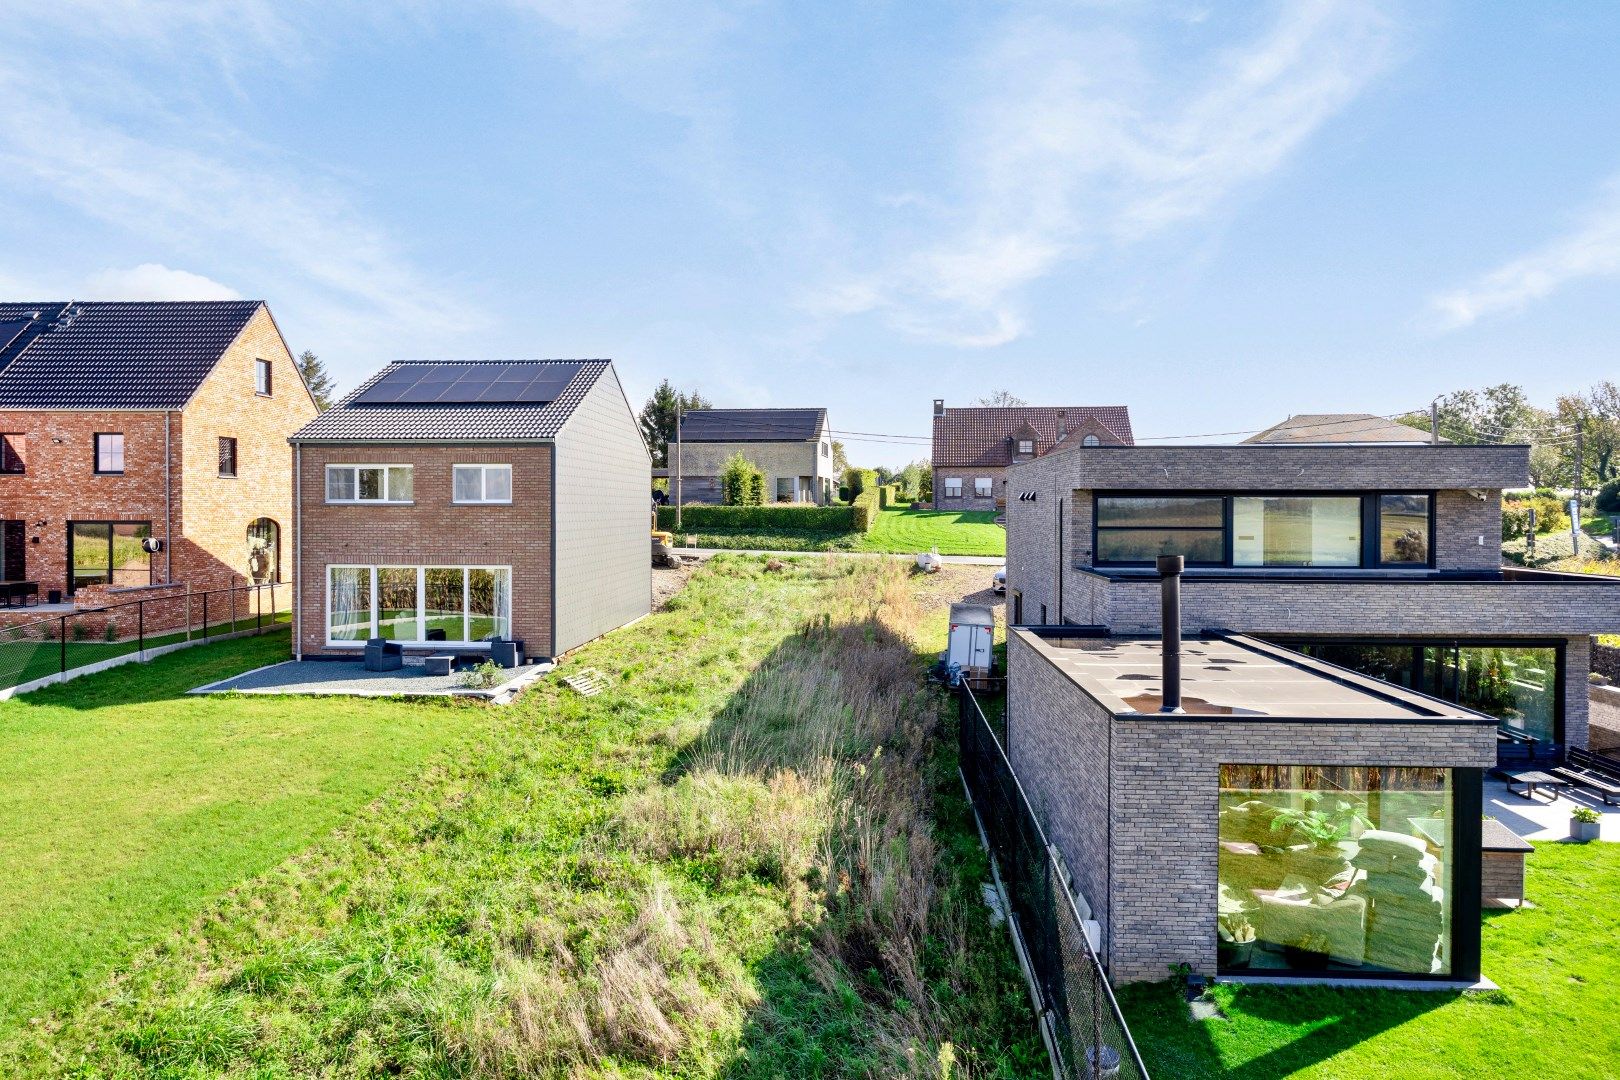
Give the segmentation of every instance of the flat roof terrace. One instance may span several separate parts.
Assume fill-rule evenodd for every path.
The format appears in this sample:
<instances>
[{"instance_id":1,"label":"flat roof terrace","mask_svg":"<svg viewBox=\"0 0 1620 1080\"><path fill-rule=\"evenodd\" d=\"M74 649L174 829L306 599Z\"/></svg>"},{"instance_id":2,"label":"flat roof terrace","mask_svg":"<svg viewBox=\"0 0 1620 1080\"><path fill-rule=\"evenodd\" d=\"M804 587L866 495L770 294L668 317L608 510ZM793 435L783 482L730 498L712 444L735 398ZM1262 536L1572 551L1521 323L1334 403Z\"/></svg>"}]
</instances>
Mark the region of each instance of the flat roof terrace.
<instances>
[{"instance_id":1,"label":"flat roof terrace","mask_svg":"<svg viewBox=\"0 0 1620 1080\"><path fill-rule=\"evenodd\" d=\"M1083 629L1017 628L1012 631L1114 716L1123 719L1181 719L1224 716L1239 720L1334 722L1443 723L1495 725L1495 719L1444 701L1398 687L1242 635L1202 635L1182 641L1182 714L1162 714L1162 642L1156 638L1088 635Z\"/></svg>"}]
</instances>

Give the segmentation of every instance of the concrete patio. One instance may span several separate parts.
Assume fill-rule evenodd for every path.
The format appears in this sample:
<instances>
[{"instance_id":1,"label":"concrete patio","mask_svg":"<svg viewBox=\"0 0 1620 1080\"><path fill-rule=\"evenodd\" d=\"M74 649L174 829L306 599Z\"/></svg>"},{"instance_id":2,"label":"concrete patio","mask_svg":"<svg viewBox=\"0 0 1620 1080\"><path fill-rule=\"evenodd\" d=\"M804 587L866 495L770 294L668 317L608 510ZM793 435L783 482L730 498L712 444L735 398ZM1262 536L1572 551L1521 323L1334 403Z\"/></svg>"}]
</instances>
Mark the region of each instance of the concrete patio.
<instances>
[{"instance_id":1,"label":"concrete patio","mask_svg":"<svg viewBox=\"0 0 1620 1080\"><path fill-rule=\"evenodd\" d=\"M1526 840L1543 841L1568 839L1571 812L1578 807L1590 807L1602 814L1601 841L1620 842L1620 806L1606 806L1601 798L1578 788L1566 789L1550 800L1547 793L1538 793L1532 800L1508 791L1505 781L1487 776L1484 782L1483 799L1483 814L1494 818Z\"/></svg>"},{"instance_id":2,"label":"concrete patio","mask_svg":"<svg viewBox=\"0 0 1620 1080\"><path fill-rule=\"evenodd\" d=\"M472 688L462 685L462 671L445 676L428 675L421 665L408 665L398 670L382 672L366 671L360 662L289 660L193 689L190 694L236 693L255 694L332 695L371 697L465 697L497 704L509 704L517 695L553 669L552 664L535 664L501 671L501 681L491 687Z\"/></svg>"}]
</instances>

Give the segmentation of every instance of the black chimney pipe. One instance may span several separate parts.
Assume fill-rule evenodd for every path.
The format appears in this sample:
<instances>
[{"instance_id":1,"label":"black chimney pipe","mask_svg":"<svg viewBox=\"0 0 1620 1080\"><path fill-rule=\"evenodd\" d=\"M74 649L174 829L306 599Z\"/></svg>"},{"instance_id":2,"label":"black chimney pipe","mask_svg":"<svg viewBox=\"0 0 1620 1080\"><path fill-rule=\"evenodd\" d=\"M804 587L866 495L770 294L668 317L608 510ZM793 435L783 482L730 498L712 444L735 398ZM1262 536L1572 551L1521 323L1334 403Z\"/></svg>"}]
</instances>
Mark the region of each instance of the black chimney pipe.
<instances>
[{"instance_id":1,"label":"black chimney pipe","mask_svg":"<svg viewBox=\"0 0 1620 1080\"><path fill-rule=\"evenodd\" d=\"M1181 674L1181 645L1180 578L1184 568L1184 558L1178 555L1161 555L1156 558L1156 567L1161 576L1162 690L1161 713L1182 713Z\"/></svg>"}]
</instances>

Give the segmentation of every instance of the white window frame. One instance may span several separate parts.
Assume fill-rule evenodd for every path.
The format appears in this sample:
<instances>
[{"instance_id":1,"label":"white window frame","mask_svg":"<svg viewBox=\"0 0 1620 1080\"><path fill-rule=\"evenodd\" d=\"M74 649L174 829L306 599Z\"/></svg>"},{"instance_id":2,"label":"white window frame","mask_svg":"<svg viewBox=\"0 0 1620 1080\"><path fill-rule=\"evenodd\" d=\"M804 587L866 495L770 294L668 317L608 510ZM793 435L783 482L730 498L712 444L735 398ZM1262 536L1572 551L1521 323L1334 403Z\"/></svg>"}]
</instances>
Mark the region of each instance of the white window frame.
<instances>
[{"instance_id":1,"label":"white window frame","mask_svg":"<svg viewBox=\"0 0 1620 1080\"><path fill-rule=\"evenodd\" d=\"M336 463L326 465L323 477L325 502L330 505L414 505L414 465L407 463ZM390 499L389 469L411 469L413 497L409 499ZM371 469L382 470L382 481L380 487L384 497L377 499L363 499L359 497L360 486L358 482L358 471ZM347 470L353 473L353 487L356 497L351 499L331 499L330 475L337 470Z\"/></svg>"},{"instance_id":2,"label":"white window frame","mask_svg":"<svg viewBox=\"0 0 1620 1080\"><path fill-rule=\"evenodd\" d=\"M976 477L974 484L975 498L990 498L994 496L994 482L993 478L985 477Z\"/></svg>"},{"instance_id":3,"label":"white window frame","mask_svg":"<svg viewBox=\"0 0 1620 1080\"><path fill-rule=\"evenodd\" d=\"M1034 454L1034 442L1031 440L1019 440L1017 443L1017 454Z\"/></svg>"},{"instance_id":4,"label":"white window frame","mask_svg":"<svg viewBox=\"0 0 1620 1080\"><path fill-rule=\"evenodd\" d=\"M962 478L958 477L948 477L943 480L942 489L944 498L962 498ZM952 490L953 486L955 489L954 494Z\"/></svg>"},{"instance_id":5,"label":"white window frame","mask_svg":"<svg viewBox=\"0 0 1620 1080\"><path fill-rule=\"evenodd\" d=\"M254 389L256 396L269 397L273 396L273 367L269 360L257 357L254 362ZM265 382L261 388L259 376L262 372Z\"/></svg>"},{"instance_id":6,"label":"white window frame","mask_svg":"<svg viewBox=\"0 0 1620 1080\"><path fill-rule=\"evenodd\" d=\"M1082 439L1081 445L1084 447L1096 447L1101 445L1101 440L1096 434L1087 434Z\"/></svg>"},{"instance_id":7,"label":"white window frame","mask_svg":"<svg viewBox=\"0 0 1620 1080\"><path fill-rule=\"evenodd\" d=\"M493 463L461 463L452 465L452 503L459 505L512 505L512 468L511 464ZM479 487L481 494L487 491L487 476L490 470L503 470L507 473L508 481L507 487L509 494L506 499L494 499L483 497L476 499L461 499L456 497L456 472L465 469L479 469Z\"/></svg>"},{"instance_id":8,"label":"white window frame","mask_svg":"<svg viewBox=\"0 0 1620 1080\"><path fill-rule=\"evenodd\" d=\"M483 565L440 563L415 565L391 563L367 564L336 563L327 565L324 584L324 621L323 636L326 647L364 649L366 640L333 639L330 635L332 624L332 573L336 570L361 570L368 571L370 624L368 637L377 638L379 623L378 591L380 570L412 570L416 571L417 635L415 640L390 639L403 646L443 648L466 650L487 650L492 646L489 641L467 641L470 631L470 572L475 570L504 571L508 574L507 611L497 614L497 618L504 618L509 636L513 629L512 618L514 574L511 565ZM425 632L425 573L428 568L460 570L463 576L462 603L463 632L461 641L428 641Z\"/></svg>"}]
</instances>

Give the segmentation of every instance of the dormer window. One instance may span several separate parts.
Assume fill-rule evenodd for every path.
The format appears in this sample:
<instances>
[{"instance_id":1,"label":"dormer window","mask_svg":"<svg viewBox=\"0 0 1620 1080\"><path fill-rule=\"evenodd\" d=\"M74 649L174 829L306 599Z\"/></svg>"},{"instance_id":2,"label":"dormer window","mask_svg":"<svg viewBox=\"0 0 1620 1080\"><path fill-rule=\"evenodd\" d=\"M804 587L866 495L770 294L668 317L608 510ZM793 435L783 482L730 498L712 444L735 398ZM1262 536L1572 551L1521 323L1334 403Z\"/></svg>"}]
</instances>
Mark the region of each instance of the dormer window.
<instances>
[{"instance_id":1,"label":"dormer window","mask_svg":"<svg viewBox=\"0 0 1620 1080\"><path fill-rule=\"evenodd\" d=\"M1089 434L1083 437L1081 445L1084 447L1096 447L1101 445L1099 437L1094 434Z\"/></svg>"},{"instance_id":2,"label":"dormer window","mask_svg":"<svg viewBox=\"0 0 1620 1080\"><path fill-rule=\"evenodd\" d=\"M1034 453L1034 444L1033 440L1019 440L1017 443L1017 453L1021 455L1028 455Z\"/></svg>"}]
</instances>

